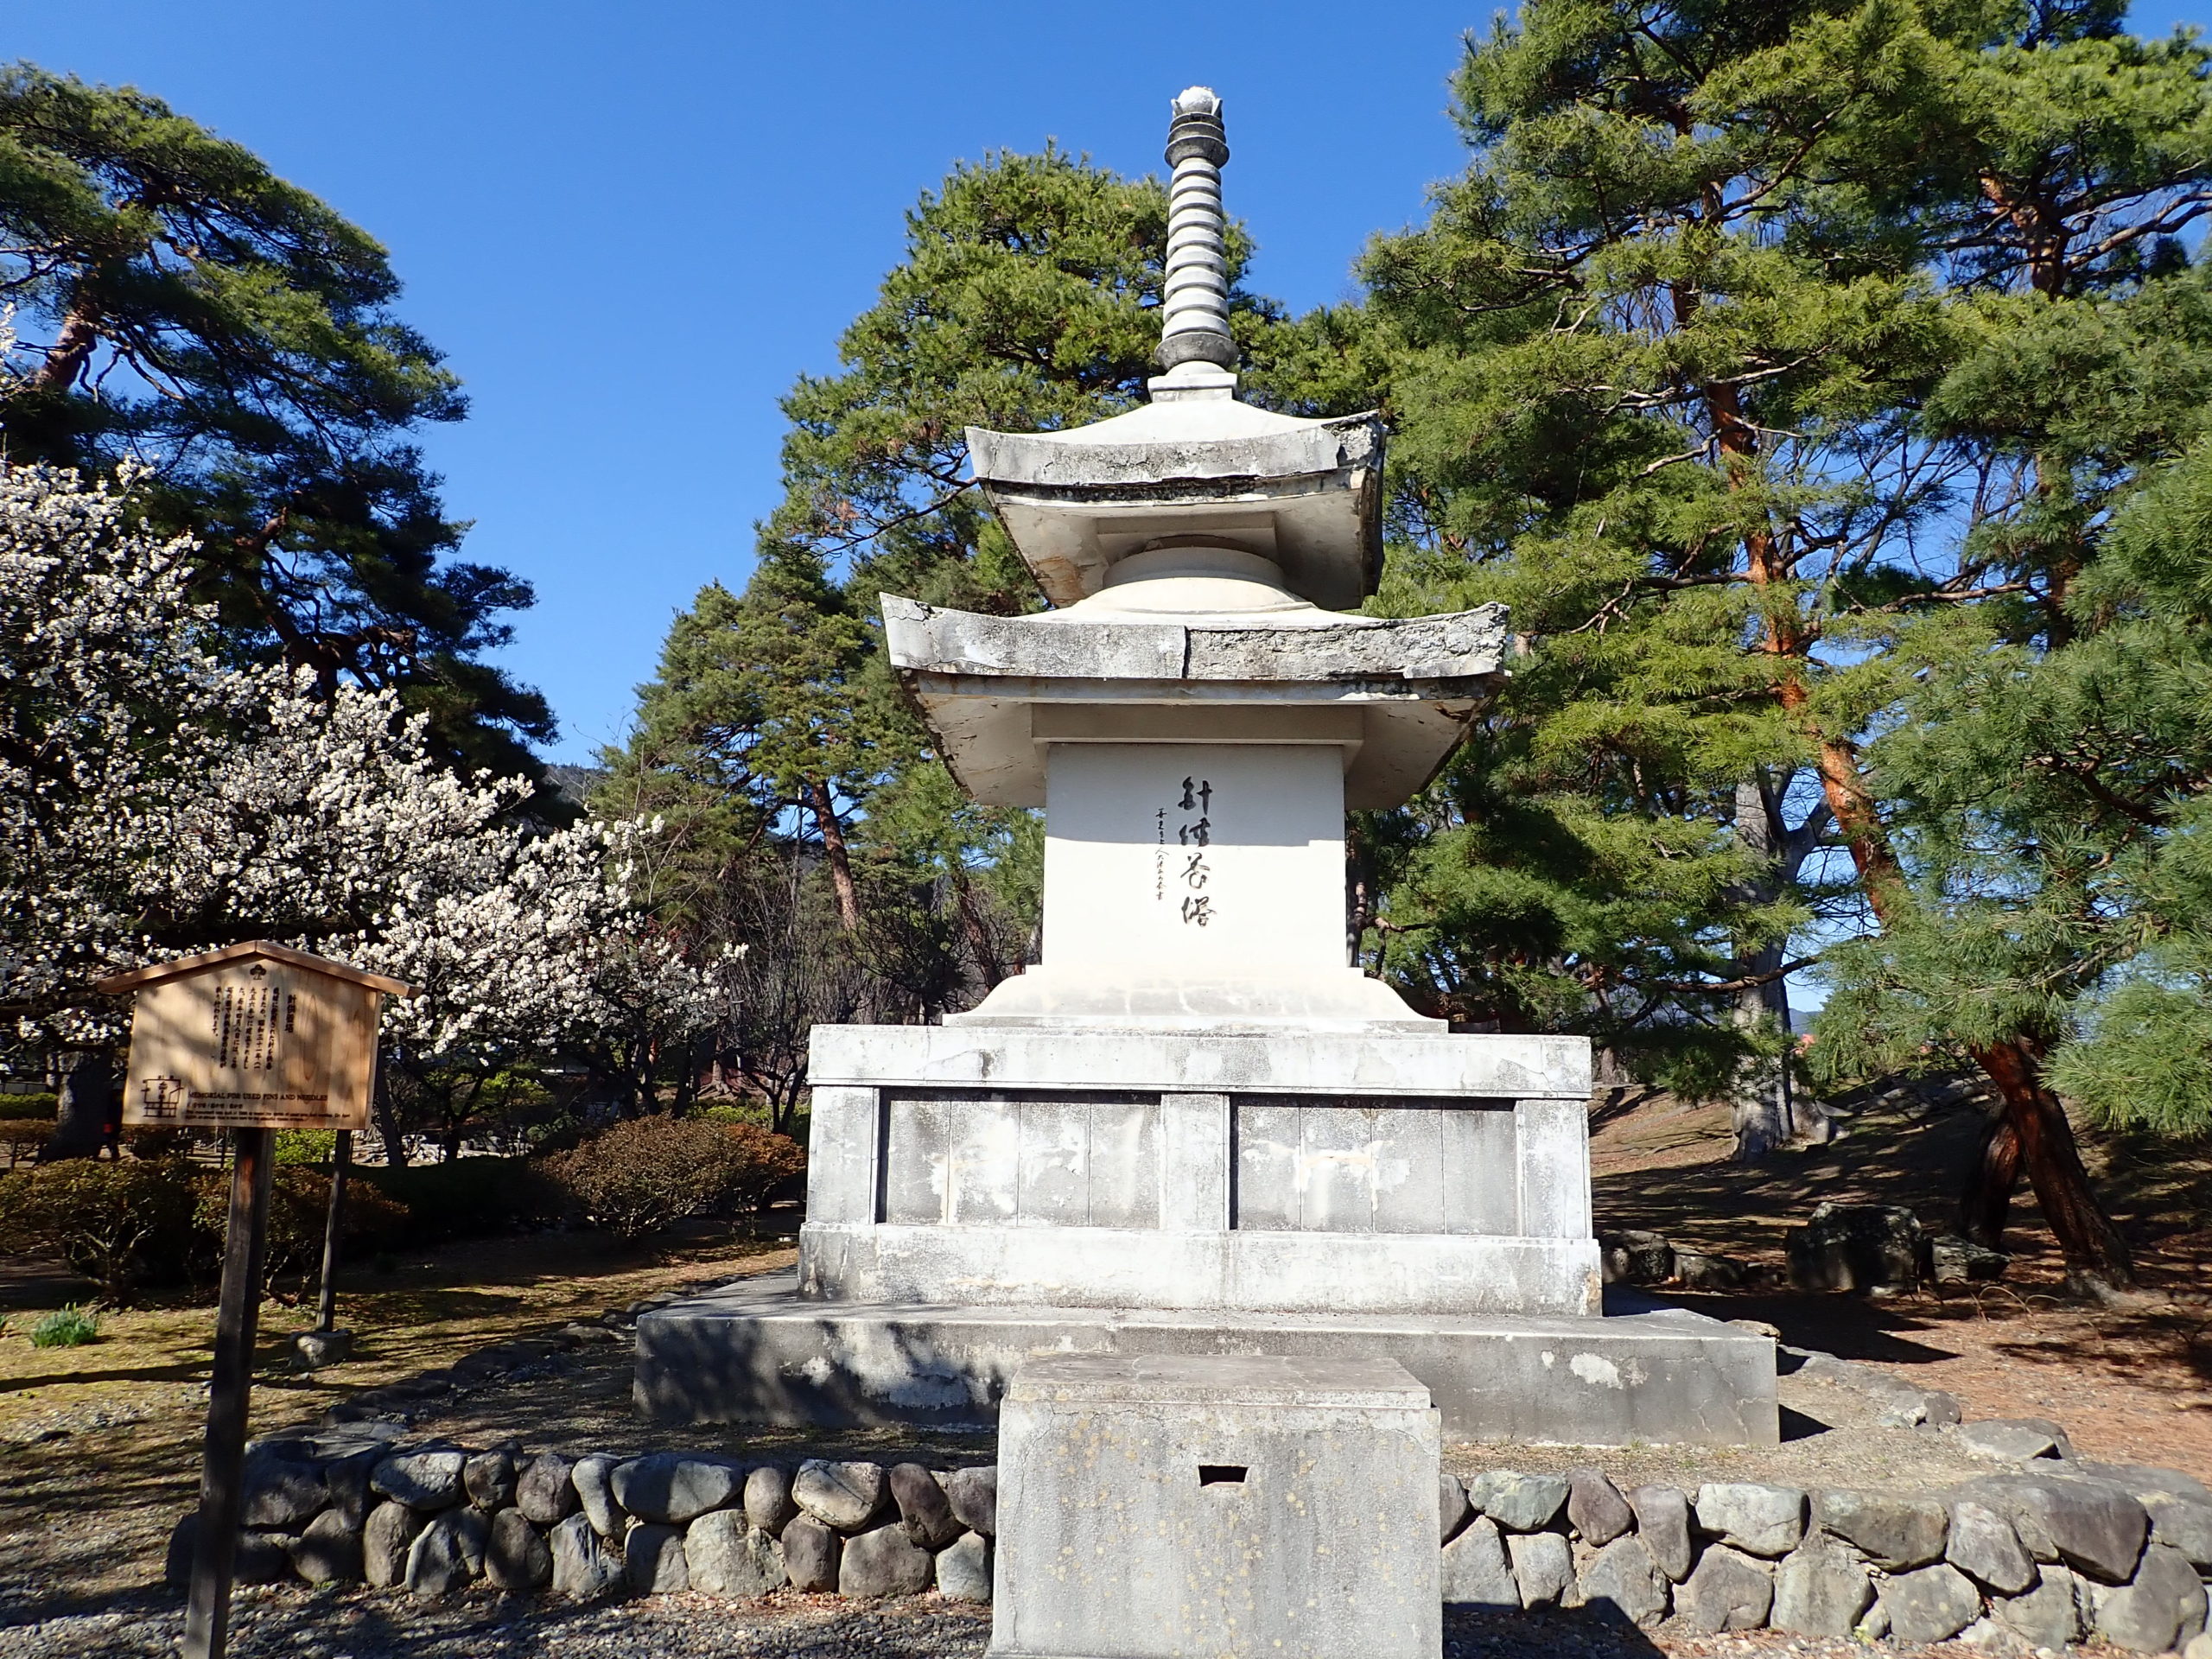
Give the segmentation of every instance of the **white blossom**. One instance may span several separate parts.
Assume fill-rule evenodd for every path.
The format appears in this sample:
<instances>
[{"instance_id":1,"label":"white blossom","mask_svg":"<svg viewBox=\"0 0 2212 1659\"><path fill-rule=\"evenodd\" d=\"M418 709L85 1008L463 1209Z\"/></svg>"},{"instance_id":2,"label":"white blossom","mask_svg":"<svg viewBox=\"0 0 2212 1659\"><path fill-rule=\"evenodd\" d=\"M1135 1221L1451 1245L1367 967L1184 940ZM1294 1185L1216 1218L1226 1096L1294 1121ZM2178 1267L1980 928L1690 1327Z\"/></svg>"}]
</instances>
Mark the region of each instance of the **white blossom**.
<instances>
[{"instance_id":1,"label":"white blossom","mask_svg":"<svg viewBox=\"0 0 2212 1659\"><path fill-rule=\"evenodd\" d=\"M544 1053L566 1039L635 1027L642 1013L659 1029L694 1030L726 1014L733 963L690 962L633 899L633 876L653 827L635 821L539 830L517 813L532 791L521 779L457 778L428 753L422 716L407 717L392 695L346 685L317 696L307 675L227 660L210 614L188 601L190 541L160 541L132 520L122 491L45 468L0 467L0 1011L33 1043L86 1043L120 1036L118 1006L90 989L105 974L238 939L270 937L410 981L423 995L387 1005L386 1032L423 1053L491 1062Z\"/></svg>"}]
</instances>

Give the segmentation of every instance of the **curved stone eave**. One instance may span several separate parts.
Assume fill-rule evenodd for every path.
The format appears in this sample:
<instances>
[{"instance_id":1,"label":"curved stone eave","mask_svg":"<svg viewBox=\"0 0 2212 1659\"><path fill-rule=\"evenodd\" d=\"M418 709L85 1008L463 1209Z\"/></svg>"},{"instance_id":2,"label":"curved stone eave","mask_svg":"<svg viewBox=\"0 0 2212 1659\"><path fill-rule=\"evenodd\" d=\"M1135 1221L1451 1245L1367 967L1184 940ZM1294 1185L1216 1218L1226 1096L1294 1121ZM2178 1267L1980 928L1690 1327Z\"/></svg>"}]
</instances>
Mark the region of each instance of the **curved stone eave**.
<instances>
[{"instance_id":1,"label":"curved stone eave","mask_svg":"<svg viewBox=\"0 0 2212 1659\"><path fill-rule=\"evenodd\" d=\"M1158 405L1071 433L1009 434L968 429L975 480L1049 599L1064 608L1098 592L1116 560L1166 535L1204 535L1276 561L1290 589L1325 609L1350 608L1374 589L1382 567L1382 474L1385 435L1371 414L1319 421L1300 420L1224 403L1194 406ZM1109 442L1096 435L1124 426L1141 441Z\"/></svg>"}]
</instances>

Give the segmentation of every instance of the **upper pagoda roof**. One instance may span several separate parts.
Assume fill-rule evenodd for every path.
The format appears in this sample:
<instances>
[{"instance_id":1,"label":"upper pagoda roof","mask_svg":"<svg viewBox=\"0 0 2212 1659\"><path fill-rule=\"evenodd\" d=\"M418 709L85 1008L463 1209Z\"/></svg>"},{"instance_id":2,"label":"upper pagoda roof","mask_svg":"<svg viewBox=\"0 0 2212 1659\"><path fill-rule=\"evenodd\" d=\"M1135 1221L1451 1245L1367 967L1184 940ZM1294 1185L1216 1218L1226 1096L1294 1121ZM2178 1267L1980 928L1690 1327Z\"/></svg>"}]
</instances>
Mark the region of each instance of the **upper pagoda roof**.
<instances>
[{"instance_id":1,"label":"upper pagoda roof","mask_svg":"<svg viewBox=\"0 0 2212 1659\"><path fill-rule=\"evenodd\" d=\"M1069 430L1015 435L970 428L967 435L975 475L1049 601L1065 608L1101 590L1115 562L1172 537L1200 537L1273 560L1290 591L1329 611L1352 609L1373 589L1381 569L1382 427L1374 414L1313 420L1281 415L1236 401L1222 395L1166 398L1105 421Z\"/></svg>"}]
</instances>

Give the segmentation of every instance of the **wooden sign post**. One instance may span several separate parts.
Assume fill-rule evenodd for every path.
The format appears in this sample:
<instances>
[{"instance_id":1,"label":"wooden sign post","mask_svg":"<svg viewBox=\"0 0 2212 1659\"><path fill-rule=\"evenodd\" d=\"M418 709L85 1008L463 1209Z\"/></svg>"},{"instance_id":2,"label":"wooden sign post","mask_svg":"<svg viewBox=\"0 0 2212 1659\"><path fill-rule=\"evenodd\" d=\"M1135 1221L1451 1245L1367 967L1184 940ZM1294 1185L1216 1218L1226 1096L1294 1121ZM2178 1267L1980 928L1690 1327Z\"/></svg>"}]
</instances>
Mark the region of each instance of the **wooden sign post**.
<instances>
[{"instance_id":1,"label":"wooden sign post","mask_svg":"<svg viewBox=\"0 0 2212 1659\"><path fill-rule=\"evenodd\" d=\"M182 1651L186 1659L222 1659L242 1500L241 1484L276 1128L357 1130L367 1125L382 996L413 994L404 982L280 945L255 941L153 965L103 981L103 992L136 992L123 1122L127 1126L218 1128L233 1132L234 1153L196 1536Z\"/></svg>"}]
</instances>

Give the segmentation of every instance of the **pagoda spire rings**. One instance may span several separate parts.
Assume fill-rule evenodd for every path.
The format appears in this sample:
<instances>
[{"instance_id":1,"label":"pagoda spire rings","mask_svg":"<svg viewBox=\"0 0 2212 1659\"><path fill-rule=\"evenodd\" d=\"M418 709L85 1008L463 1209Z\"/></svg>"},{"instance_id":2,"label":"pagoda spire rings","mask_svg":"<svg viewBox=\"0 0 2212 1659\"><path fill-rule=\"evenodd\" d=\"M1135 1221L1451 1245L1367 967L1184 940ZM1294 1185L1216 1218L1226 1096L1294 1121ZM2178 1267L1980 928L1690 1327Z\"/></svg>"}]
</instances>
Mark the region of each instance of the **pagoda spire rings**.
<instances>
[{"instance_id":1,"label":"pagoda spire rings","mask_svg":"<svg viewBox=\"0 0 2212 1659\"><path fill-rule=\"evenodd\" d=\"M1233 370L1238 359L1228 321L1228 279L1220 169L1229 158L1220 100L1209 88L1193 86L1175 99L1166 158L1171 166L1169 227L1163 295L1163 336L1157 357L1164 369L1197 361Z\"/></svg>"}]
</instances>

